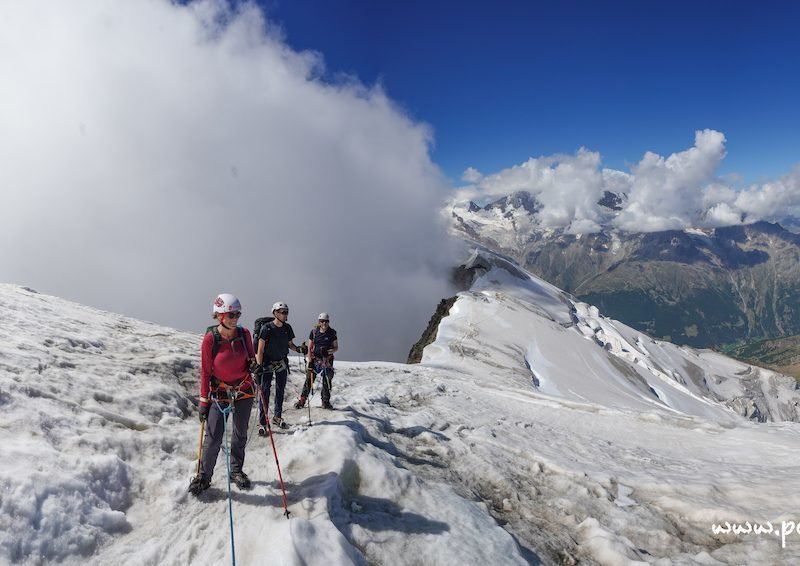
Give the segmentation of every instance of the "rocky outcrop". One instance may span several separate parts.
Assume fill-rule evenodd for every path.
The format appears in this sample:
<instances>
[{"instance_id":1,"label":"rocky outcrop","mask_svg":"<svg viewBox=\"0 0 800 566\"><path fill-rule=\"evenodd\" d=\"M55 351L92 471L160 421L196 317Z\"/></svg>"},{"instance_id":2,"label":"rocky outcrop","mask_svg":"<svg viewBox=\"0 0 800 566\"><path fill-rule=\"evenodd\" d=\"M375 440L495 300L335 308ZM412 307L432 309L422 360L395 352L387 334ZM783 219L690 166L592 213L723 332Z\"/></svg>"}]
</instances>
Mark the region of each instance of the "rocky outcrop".
<instances>
[{"instance_id":1,"label":"rocky outcrop","mask_svg":"<svg viewBox=\"0 0 800 566\"><path fill-rule=\"evenodd\" d=\"M407 363L411 364L421 362L424 348L435 340L438 332L439 325L442 319L449 314L450 309L457 299L457 295L452 297L441 300L436 309L420 339L412 347L409 353Z\"/></svg>"},{"instance_id":2,"label":"rocky outcrop","mask_svg":"<svg viewBox=\"0 0 800 566\"><path fill-rule=\"evenodd\" d=\"M456 289L460 291L468 290L477 279L485 274L494 267L500 267L515 277L525 280L529 276L510 260L500 257L493 253L483 254L476 249L466 261L454 269L452 273L452 281ZM436 339L439 324L444 317L448 315L450 309L458 297L454 296L440 301L436 309L420 339L412 346L406 363L417 363L421 362L423 349Z\"/></svg>"}]
</instances>

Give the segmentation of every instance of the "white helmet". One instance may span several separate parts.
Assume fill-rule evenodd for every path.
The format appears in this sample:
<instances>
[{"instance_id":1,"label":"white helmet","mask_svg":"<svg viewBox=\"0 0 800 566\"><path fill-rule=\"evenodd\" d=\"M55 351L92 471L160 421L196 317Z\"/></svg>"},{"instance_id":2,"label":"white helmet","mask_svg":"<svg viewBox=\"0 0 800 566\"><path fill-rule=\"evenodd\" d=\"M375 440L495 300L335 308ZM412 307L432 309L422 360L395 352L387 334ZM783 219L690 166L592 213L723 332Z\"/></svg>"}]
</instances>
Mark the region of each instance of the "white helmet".
<instances>
[{"instance_id":1,"label":"white helmet","mask_svg":"<svg viewBox=\"0 0 800 566\"><path fill-rule=\"evenodd\" d=\"M287 304L283 302L279 301L279 302L274 303L272 307L272 311L289 310L289 308Z\"/></svg>"},{"instance_id":2,"label":"white helmet","mask_svg":"<svg viewBox=\"0 0 800 566\"><path fill-rule=\"evenodd\" d=\"M233 295L228 293L223 293L217 296L213 304L213 312L215 313L239 312L242 310L240 300Z\"/></svg>"},{"instance_id":3,"label":"white helmet","mask_svg":"<svg viewBox=\"0 0 800 566\"><path fill-rule=\"evenodd\" d=\"M319 314L318 319L320 321L330 321L330 317L328 313L324 312L323 312Z\"/></svg>"}]
</instances>

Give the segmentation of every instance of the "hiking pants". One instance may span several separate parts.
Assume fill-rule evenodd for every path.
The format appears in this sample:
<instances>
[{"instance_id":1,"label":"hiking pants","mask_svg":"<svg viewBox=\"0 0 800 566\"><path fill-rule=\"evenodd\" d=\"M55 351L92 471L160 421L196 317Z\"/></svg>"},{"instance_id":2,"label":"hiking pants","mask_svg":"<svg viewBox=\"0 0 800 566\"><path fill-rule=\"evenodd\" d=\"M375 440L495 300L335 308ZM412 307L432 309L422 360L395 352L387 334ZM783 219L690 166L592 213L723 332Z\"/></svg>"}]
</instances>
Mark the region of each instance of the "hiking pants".
<instances>
[{"instance_id":1,"label":"hiking pants","mask_svg":"<svg viewBox=\"0 0 800 566\"><path fill-rule=\"evenodd\" d=\"M318 374L319 377L313 380L318 384L322 382L322 391L321 393L323 402L330 402L330 398L334 371L333 367L324 368L321 364L315 363L308 370L301 396L305 399L309 397L311 385L311 373Z\"/></svg>"},{"instance_id":2,"label":"hiking pants","mask_svg":"<svg viewBox=\"0 0 800 566\"><path fill-rule=\"evenodd\" d=\"M260 385L262 393L259 405L259 423L266 426L266 417L265 404L268 408L273 375L275 379L275 395L273 416L281 417L284 398L284 393L288 375L288 370L284 364L283 369L276 371L274 367L268 363L264 365Z\"/></svg>"},{"instance_id":3,"label":"hiking pants","mask_svg":"<svg viewBox=\"0 0 800 566\"><path fill-rule=\"evenodd\" d=\"M233 416L230 446L230 467L232 473L242 471L245 458L245 448L247 440L248 423L252 407L253 397L237 400L234 404L232 411ZM219 452L224 439L224 432L226 424L222 414L216 404L212 401L205 429L205 435L200 469L202 474L211 479ZM219 403L224 410L228 403ZM231 423L227 422L227 427L231 428Z\"/></svg>"}]
</instances>

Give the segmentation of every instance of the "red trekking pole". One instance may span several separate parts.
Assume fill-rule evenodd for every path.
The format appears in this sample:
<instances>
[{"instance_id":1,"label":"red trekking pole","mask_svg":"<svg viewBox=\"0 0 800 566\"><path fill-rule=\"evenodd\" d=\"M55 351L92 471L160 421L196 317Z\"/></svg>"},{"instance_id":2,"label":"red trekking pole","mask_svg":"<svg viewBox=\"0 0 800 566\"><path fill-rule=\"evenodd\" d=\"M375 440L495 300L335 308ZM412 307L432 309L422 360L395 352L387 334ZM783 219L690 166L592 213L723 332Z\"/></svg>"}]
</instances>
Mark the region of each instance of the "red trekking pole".
<instances>
[{"instance_id":1,"label":"red trekking pole","mask_svg":"<svg viewBox=\"0 0 800 566\"><path fill-rule=\"evenodd\" d=\"M261 384L256 384L257 386L259 400L262 404L264 414L267 428L275 459L282 493L284 508L284 514L288 520L289 518L290 512L288 508L286 493L275 444L268 414L268 408L266 404L263 400L261 388Z\"/></svg>"}]
</instances>

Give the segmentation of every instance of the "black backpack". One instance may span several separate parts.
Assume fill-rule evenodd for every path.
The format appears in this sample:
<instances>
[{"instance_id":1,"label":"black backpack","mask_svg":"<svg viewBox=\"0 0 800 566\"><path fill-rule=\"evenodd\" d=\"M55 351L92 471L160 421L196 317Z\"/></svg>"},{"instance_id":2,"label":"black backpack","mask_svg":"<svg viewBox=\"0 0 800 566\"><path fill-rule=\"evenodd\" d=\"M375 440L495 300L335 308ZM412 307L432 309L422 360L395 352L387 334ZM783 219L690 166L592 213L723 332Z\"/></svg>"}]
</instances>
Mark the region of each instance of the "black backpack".
<instances>
[{"instance_id":1,"label":"black backpack","mask_svg":"<svg viewBox=\"0 0 800 566\"><path fill-rule=\"evenodd\" d=\"M274 320L274 316L267 316L256 319L254 323L254 347L257 352L258 345L258 341L260 337L262 327ZM266 339L267 343L268 343L268 338Z\"/></svg>"}]
</instances>

